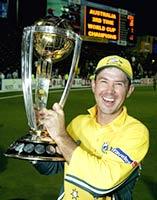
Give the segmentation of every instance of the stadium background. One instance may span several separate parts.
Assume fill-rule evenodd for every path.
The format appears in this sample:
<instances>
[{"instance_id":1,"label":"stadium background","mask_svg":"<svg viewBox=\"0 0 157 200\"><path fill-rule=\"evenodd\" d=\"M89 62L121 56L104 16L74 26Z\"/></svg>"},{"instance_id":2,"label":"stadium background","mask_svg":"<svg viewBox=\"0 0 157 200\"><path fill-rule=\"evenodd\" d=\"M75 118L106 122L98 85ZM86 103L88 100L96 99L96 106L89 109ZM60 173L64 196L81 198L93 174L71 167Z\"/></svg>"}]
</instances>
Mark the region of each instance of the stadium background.
<instances>
[{"instance_id":1,"label":"stadium background","mask_svg":"<svg viewBox=\"0 0 157 200\"><path fill-rule=\"evenodd\" d=\"M53 176L46 176L40 175L28 161L10 158L6 158L3 154L12 142L27 133L28 129L27 121L24 108L22 93L20 92L5 93L0 93L0 111L1 115L0 120L0 200L7 200L56 200L62 181L63 176L60 174ZM147 87L137 87L132 97L129 98L126 103L129 113L145 123L148 127L150 131L150 149L143 163L142 175L136 186L134 193L134 200L156 200L157 196L157 176L156 172L157 164L156 160L157 144L156 146L157 136L156 132L157 128L156 118L157 120L157 92L155 92L151 86ZM89 87L84 89L73 89L71 90L67 101L65 105L66 119L66 123L67 123L78 114L85 113L87 109L94 104L93 96ZM59 100L60 96L60 92L51 90L49 94L49 98L48 107L51 107L52 103Z\"/></svg>"}]
</instances>

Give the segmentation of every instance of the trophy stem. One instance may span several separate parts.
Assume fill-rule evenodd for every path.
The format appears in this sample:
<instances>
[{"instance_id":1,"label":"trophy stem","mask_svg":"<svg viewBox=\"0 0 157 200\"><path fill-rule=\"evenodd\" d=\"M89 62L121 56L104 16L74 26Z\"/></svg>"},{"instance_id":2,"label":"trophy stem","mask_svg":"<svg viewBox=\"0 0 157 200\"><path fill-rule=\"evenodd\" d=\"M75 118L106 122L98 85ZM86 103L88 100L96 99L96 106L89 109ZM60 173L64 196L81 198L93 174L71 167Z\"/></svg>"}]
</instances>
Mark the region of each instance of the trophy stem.
<instances>
[{"instance_id":1,"label":"trophy stem","mask_svg":"<svg viewBox=\"0 0 157 200\"><path fill-rule=\"evenodd\" d=\"M36 81L35 98L35 103L36 109L46 108L48 97L49 86L51 77L52 65L52 61L50 64L48 61L44 60L40 60L36 62Z\"/></svg>"}]
</instances>

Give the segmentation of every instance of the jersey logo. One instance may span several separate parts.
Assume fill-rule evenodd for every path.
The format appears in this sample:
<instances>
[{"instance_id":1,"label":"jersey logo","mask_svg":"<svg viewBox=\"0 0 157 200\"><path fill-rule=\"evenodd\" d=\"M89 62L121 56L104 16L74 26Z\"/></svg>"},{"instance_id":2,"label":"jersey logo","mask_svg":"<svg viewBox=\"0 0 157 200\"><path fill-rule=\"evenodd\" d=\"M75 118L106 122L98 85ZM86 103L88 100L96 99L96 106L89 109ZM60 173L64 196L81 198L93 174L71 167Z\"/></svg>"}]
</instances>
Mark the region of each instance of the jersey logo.
<instances>
[{"instance_id":1,"label":"jersey logo","mask_svg":"<svg viewBox=\"0 0 157 200\"><path fill-rule=\"evenodd\" d=\"M75 189L73 189L71 193L72 197L73 200L77 200L79 198L78 193L79 192Z\"/></svg>"},{"instance_id":2,"label":"jersey logo","mask_svg":"<svg viewBox=\"0 0 157 200\"><path fill-rule=\"evenodd\" d=\"M109 150L109 146L107 142L105 142L102 146L102 152L106 153L107 150Z\"/></svg>"}]
</instances>

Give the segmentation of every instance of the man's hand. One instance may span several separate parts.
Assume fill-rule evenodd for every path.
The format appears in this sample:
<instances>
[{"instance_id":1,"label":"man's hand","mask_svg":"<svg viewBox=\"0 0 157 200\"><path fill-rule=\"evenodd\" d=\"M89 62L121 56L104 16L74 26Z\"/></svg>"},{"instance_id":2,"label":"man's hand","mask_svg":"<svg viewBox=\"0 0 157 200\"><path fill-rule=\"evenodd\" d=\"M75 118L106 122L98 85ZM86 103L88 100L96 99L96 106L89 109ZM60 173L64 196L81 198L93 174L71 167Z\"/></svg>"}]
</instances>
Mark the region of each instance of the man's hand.
<instances>
[{"instance_id":1,"label":"man's hand","mask_svg":"<svg viewBox=\"0 0 157 200\"><path fill-rule=\"evenodd\" d=\"M40 117L40 121L43 125L45 130L46 129L47 130L52 139L56 140L55 141L59 138L57 137L64 136L66 134L65 121L64 112L61 106L57 103L55 103L52 108L52 110L42 109L43 110L39 111Z\"/></svg>"},{"instance_id":2,"label":"man's hand","mask_svg":"<svg viewBox=\"0 0 157 200\"><path fill-rule=\"evenodd\" d=\"M69 163L73 152L77 146L74 140L67 134L65 125L65 121L64 112L61 106L57 103L55 103L52 108L52 110L43 109L40 111L39 112L39 121L43 124L44 130L45 128L48 132L51 138L55 141L58 146L59 150L63 155L66 161Z\"/></svg>"}]
</instances>

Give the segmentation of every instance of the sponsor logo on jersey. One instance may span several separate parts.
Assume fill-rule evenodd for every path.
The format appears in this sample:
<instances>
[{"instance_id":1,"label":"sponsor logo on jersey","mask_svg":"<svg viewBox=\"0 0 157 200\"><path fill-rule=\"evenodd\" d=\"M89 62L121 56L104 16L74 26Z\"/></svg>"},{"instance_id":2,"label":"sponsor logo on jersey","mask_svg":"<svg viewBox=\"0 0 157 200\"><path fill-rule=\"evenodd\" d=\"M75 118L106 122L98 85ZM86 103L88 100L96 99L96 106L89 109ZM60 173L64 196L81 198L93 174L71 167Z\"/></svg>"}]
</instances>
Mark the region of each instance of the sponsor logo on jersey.
<instances>
[{"instance_id":1,"label":"sponsor logo on jersey","mask_svg":"<svg viewBox=\"0 0 157 200\"><path fill-rule=\"evenodd\" d=\"M135 167L139 165L139 163L135 161L134 161L123 151L119 148L117 148L109 147L109 145L106 141L102 146L102 151L103 153L107 153L107 151L111 151L112 152L124 161L124 162L132 165L132 167Z\"/></svg>"},{"instance_id":2,"label":"sponsor logo on jersey","mask_svg":"<svg viewBox=\"0 0 157 200\"><path fill-rule=\"evenodd\" d=\"M119 148L113 148L111 147L110 151L117 155L119 157L126 163L127 163L131 164L133 161L130 157Z\"/></svg>"}]
</instances>

